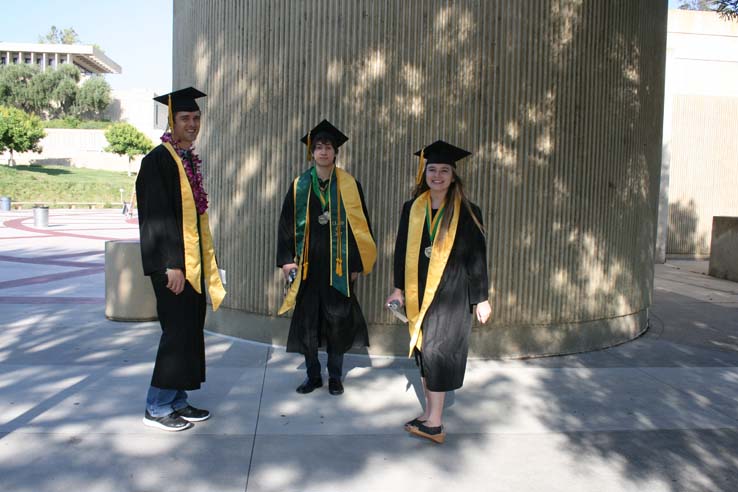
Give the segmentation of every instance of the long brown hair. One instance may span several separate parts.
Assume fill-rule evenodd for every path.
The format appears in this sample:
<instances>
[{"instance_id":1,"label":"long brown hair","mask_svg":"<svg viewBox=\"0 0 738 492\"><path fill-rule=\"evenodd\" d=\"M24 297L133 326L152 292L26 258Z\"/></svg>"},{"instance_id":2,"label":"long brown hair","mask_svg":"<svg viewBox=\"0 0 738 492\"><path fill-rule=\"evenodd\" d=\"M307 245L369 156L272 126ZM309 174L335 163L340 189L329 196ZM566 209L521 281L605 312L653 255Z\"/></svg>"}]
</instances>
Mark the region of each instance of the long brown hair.
<instances>
[{"instance_id":1,"label":"long brown hair","mask_svg":"<svg viewBox=\"0 0 738 492\"><path fill-rule=\"evenodd\" d=\"M443 239L447 233L452 218L454 214L454 208L457 195L463 207L465 207L473 220L484 236L485 230L473 211L464 191L462 181L458 175L455 167L451 166L453 179L447 191L444 199L445 211L439 227L439 239ZM427 166L423 173L423 178L419 184L417 184L413 192L413 198L416 198L430 189L428 185L426 176Z\"/></svg>"}]
</instances>

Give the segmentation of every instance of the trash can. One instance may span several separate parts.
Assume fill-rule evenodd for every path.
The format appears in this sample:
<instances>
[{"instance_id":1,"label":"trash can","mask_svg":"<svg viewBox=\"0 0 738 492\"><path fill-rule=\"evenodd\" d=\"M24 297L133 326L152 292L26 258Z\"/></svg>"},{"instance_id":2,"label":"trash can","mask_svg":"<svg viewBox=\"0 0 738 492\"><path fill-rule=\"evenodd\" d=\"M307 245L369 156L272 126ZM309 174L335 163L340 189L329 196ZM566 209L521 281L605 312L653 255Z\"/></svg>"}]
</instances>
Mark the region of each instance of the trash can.
<instances>
[{"instance_id":1,"label":"trash can","mask_svg":"<svg viewBox=\"0 0 738 492\"><path fill-rule=\"evenodd\" d=\"M11 210L11 199L8 197L2 196L4 197L0 197L0 211L2 211L6 212Z\"/></svg>"},{"instance_id":2,"label":"trash can","mask_svg":"<svg viewBox=\"0 0 738 492\"><path fill-rule=\"evenodd\" d=\"M156 304L156 299L150 279L144 275L140 250L140 244L138 240L112 240L105 243L105 317L115 321L151 321L157 319Z\"/></svg>"},{"instance_id":3,"label":"trash can","mask_svg":"<svg viewBox=\"0 0 738 492\"><path fill-rule=\"evenodd\" d=\"M35 206L33 210L34 212L34 227L44 228L48 227L49 208L46 206Z\"/></svg>"}]
</instances>

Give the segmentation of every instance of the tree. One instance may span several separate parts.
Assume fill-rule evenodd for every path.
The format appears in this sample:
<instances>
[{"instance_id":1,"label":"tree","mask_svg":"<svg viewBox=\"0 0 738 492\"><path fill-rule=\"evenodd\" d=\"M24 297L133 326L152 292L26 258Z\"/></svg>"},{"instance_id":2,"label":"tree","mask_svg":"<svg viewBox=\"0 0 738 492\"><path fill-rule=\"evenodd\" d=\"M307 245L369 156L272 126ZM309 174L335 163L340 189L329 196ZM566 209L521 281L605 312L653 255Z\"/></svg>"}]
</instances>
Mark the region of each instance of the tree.
<instances>
[{"instance_id":1,"label":"tree","mask_svg":"<svg viewBox=\"0 0 738 492\"><path fill-rule=\"evenodd\" d=\"M724 19L729 20L738 19L738 0L682 0L679 5L678 9L689 10L715 11Z\"/></svg>"},{"instance_id":2,"label":"tree","mask_svg":"<svg viewBox=\"0 0 738 492\"><path fill-rule=\"evenodd\" d=\"M80 89L77 84L80 79L80 72L78 68L72 65L63 65L56 70L48 70L42 73L37 67L24 64L14 64L0 67L0 104L17 108L29 113L44 117L48 116L66 116L71 114Z\"/></svg>"},{"instance_id":3,"label":"tree","mask_svg":"<svg viewBox=\"0 0 738 492\"><path fill-rule=\"evenodd\" d=\"M9 164L14 165L13 153L31 151L40 153L41 149L38 143L45 135L40 119L36 116L28 114L18 109L4 106L0 106L0 152L10 150L10 157Z\"/></svg>"},{"instance_id":4,"label":"tree","mask_svg":"<svg viewBox=\"0 0 738 492\"><path fill-rule=\"evenodd\" d=\"M717 0L715 9L719 14L723 18L727 20L738 20L738 0Z\"/></svg>"},{"instance_id":5,"label":"tree","mask_svg":"<svg viewBox=\"0 0 738 492\"><path fill-rule=\"evenodd\" d=\"M130 177L131 171L130 172L131 163L136 155L142 155L147 153L153 148L153 144L149 138L129 123L122 122L111 125L105 133L105 136L109 144L104 150L121 156L128 155L128 174Z\"/></svg>"},{"instance_id":6,"label":"tree","mask_svg":"<svg viewBox=\"0 0 738 492\"><path fill-rule=\"evenodd\" d=\"M56 70L44 72L42 76L48 78L48 86L50 89L48 96L49 103L46 109L50 116L61 117L69 116L74 113L73 109L76 103L80 89L78 85L81 75L79 69L72 65L62 65Z\"/></svg>"},{"instance_id":7,"label":"tree","mask_svg":"<svg viewBox=\"0 0 738 492\"><path fill-rule=\"evenodd\" d=\"M33 87L33 79L41 72L37 67L24 64L13 64L0 67L0 105L15 107L29 113L39 114L39 108L45 105L43 98Z\"/></svg>"},{"instance_id":8,"label":"tree","mask_svg":"<svg viewBox=\"0 0 738 492\"><path fill-rule=\"evenodd\" d=\"M96 76L90 78L83 83L79 90L76 101L75 108L75 113L79 115L89 114L96 118L100 117L101 113L105 111L111 102L111 87L103 77Z\"/></svg>"},{"instance_id":9,"label":"tree","mask_svg":"<svg viewBox=\"0 0 738 492\"><path fill-rule=\"evenodd\" d=\"M704 11L713 10L714 0L682 0L677 8L684 10L699 10Z\"/></svg>"},{"instance_id":10,"label":"tree","mask_svg":"<svg viewBox=\"0 0 738 492\"><path fill-rule=\"evenodd\" d=\"M56 26L52 25L48 33L43 36L39 36L39 43L58 44L79 44L80 40L78 35L74 29L70 27L59 31Z\"/></svg>"}]
</instances>

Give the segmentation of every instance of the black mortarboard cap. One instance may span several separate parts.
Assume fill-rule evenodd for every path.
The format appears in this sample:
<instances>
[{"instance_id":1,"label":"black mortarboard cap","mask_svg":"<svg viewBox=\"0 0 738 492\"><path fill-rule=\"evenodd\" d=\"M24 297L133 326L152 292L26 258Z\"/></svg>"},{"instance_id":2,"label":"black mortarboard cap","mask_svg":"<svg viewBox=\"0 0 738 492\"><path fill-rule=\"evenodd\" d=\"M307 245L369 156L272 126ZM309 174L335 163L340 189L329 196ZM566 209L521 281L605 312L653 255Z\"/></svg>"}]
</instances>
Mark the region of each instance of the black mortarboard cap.
<instances>
[{"instance_id":1,"label":"black mortarboard cap","mask_svg":"<svg viewBox=\"0 0 738 492\"><path fill-rule=\"evenodd\" d=\"M207 96L206 94L192 87L188 87L170 93L155 97L154 100L168 106L171 98L171 110L173 114L180 111L199 111L200 109L197 104L196 99Z\"/></svg>"},{"instance_id":2,"label":"black mortarboard cap","mask_svg":"<svg viewBox=\"0 0 738 492\"><path fill-rule=\"evenodd\" d=\"M427 163L443 163L455 166L456 161L458 161L472 154L465 150L450 144L441 140L437 140L437 141L416 152L415 156L421 156L421 152Z\"/></svg>"},{"instance_id":3,"label":"black mortarboard cap","mask_svg":"<svg viewBox=\"0 0 738 492\"><path fill-rule=\"evenodd\" d=\"M450 144L441 140L438 140L416 152L414 155L419 156L418 170L416 176L416 184L422 181L424 169L426 163L444 163L456 167L456 162L472 154L465 150Z\"/></svg>"},{"instance_id":4,"label":"black mortarboard cap","mask_svg":"<svg viewBox=\"0 0 738 492\"><path fill-rule=\"evenodd\" d=\"M344 144L349 138L328 121L324 119L304 136L301 138L301 142L306 145L307 145L308 161L311 160L310 148L310 144L314 139L322 134L328 134L334 142L336 148L337 148Z\"/></svg>"}]
</instances>

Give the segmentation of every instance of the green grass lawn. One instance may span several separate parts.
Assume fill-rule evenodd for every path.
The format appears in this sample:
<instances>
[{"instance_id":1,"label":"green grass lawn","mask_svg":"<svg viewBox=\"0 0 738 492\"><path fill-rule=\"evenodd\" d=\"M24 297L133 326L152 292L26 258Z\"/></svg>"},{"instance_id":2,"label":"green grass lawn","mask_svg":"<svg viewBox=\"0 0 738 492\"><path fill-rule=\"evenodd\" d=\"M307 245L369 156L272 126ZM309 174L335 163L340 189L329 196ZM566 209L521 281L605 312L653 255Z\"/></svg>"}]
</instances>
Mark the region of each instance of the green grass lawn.
<instances>
[{"instance_id":1,"label":"green grass lawn","mask_svg":"<svg viewBox=\"0 0 738 492\"><path fill-rule=\"evenodd\" d=\"M13 204L20 202L33 202L24 206L42 205L66 207L70 203L90 203L99 206L111 206L116 207L121 205L119 189L124 188L124 200L129 201L135 181L135 176L128 177L125 172L116 172L59 166L19 166L11 167L0 164L0 196L10 197Z\"/></svg>"}]
</instances>

